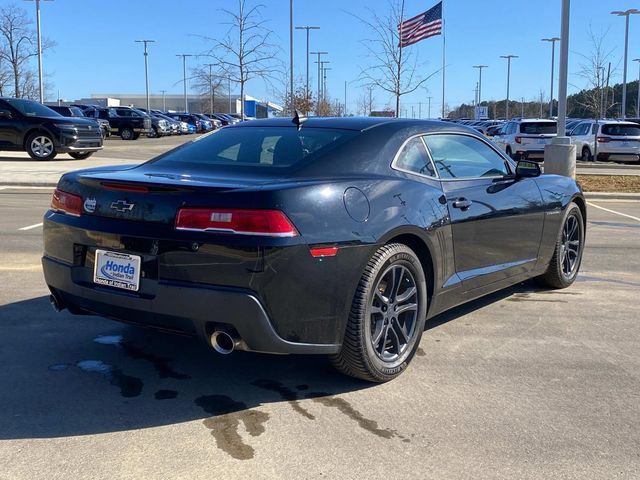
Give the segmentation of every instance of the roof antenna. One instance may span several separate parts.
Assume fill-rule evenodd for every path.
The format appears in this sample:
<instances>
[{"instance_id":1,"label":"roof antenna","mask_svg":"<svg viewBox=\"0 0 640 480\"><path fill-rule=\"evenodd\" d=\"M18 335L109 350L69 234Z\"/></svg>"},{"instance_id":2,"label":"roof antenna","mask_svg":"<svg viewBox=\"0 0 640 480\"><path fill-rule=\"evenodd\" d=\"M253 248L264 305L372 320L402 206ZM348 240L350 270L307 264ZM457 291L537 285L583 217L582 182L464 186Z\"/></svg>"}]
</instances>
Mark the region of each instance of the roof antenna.
<instances>
[{"instance_id":1,"label":"roof antenna","mask_svg":"<svg viewBox=\"0 0 640 480\"><path fill-rule=\"evenodd\" d=\"M292 123L293 123L297 126L297 130L300 131L304 122L308 119L304 116L299 113L297 109L296 108L293 118Z\"/></svg>"}]
</instances>

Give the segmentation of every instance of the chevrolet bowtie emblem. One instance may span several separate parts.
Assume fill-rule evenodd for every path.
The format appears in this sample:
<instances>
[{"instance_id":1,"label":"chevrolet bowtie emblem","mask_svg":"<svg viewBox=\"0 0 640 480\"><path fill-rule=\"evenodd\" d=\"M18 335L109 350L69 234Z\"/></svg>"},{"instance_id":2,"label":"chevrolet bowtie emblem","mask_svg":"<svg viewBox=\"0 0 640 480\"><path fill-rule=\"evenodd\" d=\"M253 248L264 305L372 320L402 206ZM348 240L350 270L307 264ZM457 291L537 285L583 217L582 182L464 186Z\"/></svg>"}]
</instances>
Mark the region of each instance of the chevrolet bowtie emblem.
<instances>
[{"instance_id":1,"label":"chevrolet bowtie emblem","mask_svg":"<svg viewBox=\"0 0 640 480\"><path fill-rule=\"evenodd\" d=\"M117 212L121 212L132 211L132 208L133 210L135 204L131 203L129 203L125 200L119 200L112 203L110 207L110 208L116 210Z\"/></svg>"}]
</instances>

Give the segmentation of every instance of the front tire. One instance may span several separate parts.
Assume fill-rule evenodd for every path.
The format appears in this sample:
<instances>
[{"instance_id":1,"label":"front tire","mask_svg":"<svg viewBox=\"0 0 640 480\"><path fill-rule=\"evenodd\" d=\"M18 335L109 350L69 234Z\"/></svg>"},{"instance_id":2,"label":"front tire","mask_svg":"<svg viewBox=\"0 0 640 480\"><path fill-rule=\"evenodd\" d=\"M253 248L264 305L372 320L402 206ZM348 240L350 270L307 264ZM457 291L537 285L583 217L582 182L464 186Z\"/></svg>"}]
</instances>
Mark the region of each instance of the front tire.
<instances>
[{"instance_id":1,"label":"front tire","mask_svg":"<svg viewBox=\"0 0 640 480\"><path fill-rule=\"evenodd\" d=\"M580 267L584 246L585 232L583 215L578 205L572 202L567 208L560 231L558 235L554 252L550 263L547 270L541 279L547 286L558 289L567 288L575 281Z\"/></svg>"},{"instance_id":2,"label":"front tire","mask_svg":"<svg viewBox=\"0 0 640 480\"><path fill-rule=\"evenodd\" d=\"M77 160L83 160L89 158L94 152L90 151L92 152L70 152L69 155L73 158Z\"/></svg>"},{"instance_id":3,"label":"front tire","mask_svg":"<svg viewBox=\"0 0 640 480\"><path fill-rule=\"evenodd\" d=\"M407 368L418 347L426 319L427 305L427 283L420 261L414 252L404 244L395 243L383 246L370 259L359 282L348 319L342 347L339 353L330 357L333 364L338 370L347 375L373 382L382 383L396 378Z\"/></svg>"},{"instance_id":4,"label":"front tire","mask_svg":"<svg viewBox=\"0 0 640 480\"><path fill-rule=\"evenodd\" d=\"M129 127L125 127L120 130L120 136L122 140L133 140L134 134L133 130Z\"/></svg>"},{"instance_id":5,"label":"front tire","mask_svg":"<svg viewBox=\"0 0 640 480\"><path fill-rule=\"evenodd\" d=\"M37 132L30 135L25 143L27 152L32 159L46 161L54 159L57 154L52 138L48 134Z\"/></svg>"}]
</instances>

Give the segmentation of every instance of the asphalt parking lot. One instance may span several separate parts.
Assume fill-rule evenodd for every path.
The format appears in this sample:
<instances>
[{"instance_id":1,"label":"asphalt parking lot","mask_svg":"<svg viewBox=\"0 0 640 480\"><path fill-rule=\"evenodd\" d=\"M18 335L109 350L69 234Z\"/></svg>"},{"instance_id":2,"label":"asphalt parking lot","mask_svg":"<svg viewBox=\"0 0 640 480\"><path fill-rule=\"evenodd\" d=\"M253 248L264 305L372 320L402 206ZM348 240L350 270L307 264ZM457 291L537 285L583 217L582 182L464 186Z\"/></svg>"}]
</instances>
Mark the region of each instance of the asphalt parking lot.
<instances>
[{"instance_id":1,"label":"asphalt parking lot","mask_svg":"<svg viewBox=\"0 0 640 480\"><path fill-rule=\"evenodd\" d=\"M71 478L362 478L366 475L389 478L638 478L640 474L640 342L638 294L640 283L640 201L592 201L589 210L587 245L581 274L574 286L564 291L544 291L529 282L459 308L429 322L418 354L409 370L397 380L383 385L372 385L340 376L320 357L269 356L240 352L222 358L196 340L143 330L95 317L76 317L50 309L39 263L41 248L41 218L49 202L51 189L0 189L0 319L0 479Z\"/></svg>"}]
</instances>

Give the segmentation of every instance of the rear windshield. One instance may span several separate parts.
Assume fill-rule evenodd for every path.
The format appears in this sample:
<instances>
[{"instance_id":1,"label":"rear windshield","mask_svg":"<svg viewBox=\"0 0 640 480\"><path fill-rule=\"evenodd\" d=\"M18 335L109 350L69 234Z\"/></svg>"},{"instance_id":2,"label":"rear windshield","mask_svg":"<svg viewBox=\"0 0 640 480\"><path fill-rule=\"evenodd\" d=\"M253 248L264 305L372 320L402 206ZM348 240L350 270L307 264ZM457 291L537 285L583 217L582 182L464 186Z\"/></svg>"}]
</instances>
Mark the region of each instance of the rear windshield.
<instances>
[{"instance_id":1,"label":"rear windshield","mask_svg":"<svg viewBox=\"0 0 640 480\"><path fill-rule=\"evenodd\" d=\"M617 136L640 136L640 125L609 124L610 125L602 125L602 134L606 135Z\"/></svg>"},{"instance_id":2,"label":"rear windshield","mask_svg":"<svg viewBox=\"0 0 640 480\"><path fill-rule=\"evenodd\" d=\"M299 131L294 127L239 127L235 128L226 128L200 138L165 154L152 162L157 165L178 163L225 169L246 169L260 171L275 171L279 169L298 168L308 164L356 135L357 131L322 128L303 128Z\"/></svg>"},{"instance_id":3,"label":"rear windshield","mask_svg":"<svg viewBox=\"0 0 640 480\"><path fill-rule=\"evenodd\" d=\"M520 132L524 134L557 134L557 124L554 122L523 122L520 126Z\"/></svg>"}]
</instances>

